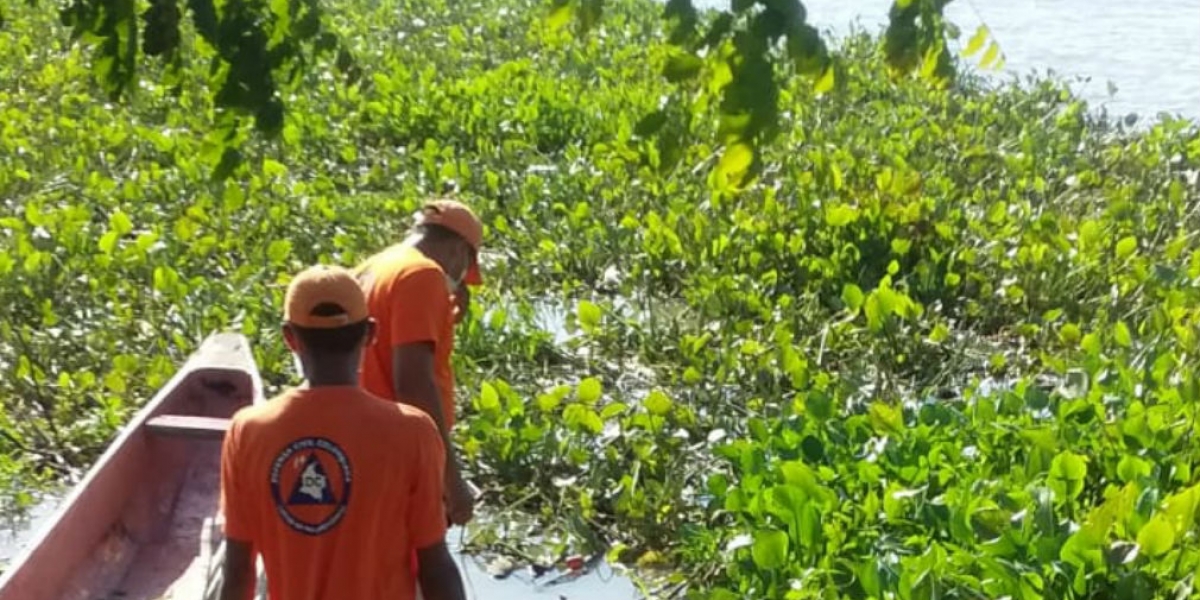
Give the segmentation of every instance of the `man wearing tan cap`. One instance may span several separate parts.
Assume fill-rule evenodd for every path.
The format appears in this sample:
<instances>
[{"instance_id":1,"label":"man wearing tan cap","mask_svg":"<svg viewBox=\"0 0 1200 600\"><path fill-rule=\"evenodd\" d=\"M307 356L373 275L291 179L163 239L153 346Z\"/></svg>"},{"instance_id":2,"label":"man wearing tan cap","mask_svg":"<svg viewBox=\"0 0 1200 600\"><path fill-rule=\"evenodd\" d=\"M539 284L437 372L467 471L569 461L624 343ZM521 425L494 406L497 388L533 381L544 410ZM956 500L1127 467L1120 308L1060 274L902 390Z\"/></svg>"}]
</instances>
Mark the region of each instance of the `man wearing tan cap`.
<instances>
[{"instance_id":1,"label":"man wearing tan cap","mask_svg":"<svg viewBox=\"0 0 1200 600\"><path fill-rule=\"evenodd\" d=\"M367 259L356 271L367 296L370 313L380 325L377 336L364 357L362 371L364 387L373 394L399 402L408 403L427 411L440 428L447 451L445 478L447 512L452 524L464 524L473 517L475 491L462 475L456 452L448 435L455 422L455 389L451 360L456 322L463 317L467 308L467 286L482 283L477 254L482 242L482 223L470 208L455 200L434 200L424 204L416 217L415 226L407 239Z\"/></svg>"},{"instance_id":2,"label":"man wearing tan cap","mask_svg":"<svg viewBox=\"0 0 1200 600\"><path fill-rule=\"evenodd\" d=\"M343 268L318 266L305 270L293 279L286 294L283 336L302 366L305 383L266 402L242 409L234 417L222 447L221 492L226 551L221 600L249 600L254 592L256 555L261 553L265 567L269 600L410 600L420 592L426 600L465 600L461 576L445 544L446 523L442 498L445 455L441 436L431 418L417 408L381 401L358 385L361 354L376 330L363 292L352 274ZM420 561L420 573L414 573L411 563L414 553Z\"/></svg>"}]
</instances>

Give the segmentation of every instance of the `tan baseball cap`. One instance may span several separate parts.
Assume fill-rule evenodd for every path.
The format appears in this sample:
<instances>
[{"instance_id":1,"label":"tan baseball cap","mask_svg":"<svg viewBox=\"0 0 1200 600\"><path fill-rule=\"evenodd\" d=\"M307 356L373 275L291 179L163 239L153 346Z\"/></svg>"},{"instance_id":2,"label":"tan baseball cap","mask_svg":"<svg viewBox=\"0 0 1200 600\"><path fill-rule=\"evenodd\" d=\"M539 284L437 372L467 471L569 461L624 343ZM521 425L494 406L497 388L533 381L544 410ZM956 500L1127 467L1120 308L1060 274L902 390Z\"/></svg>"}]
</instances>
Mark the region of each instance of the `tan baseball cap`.
<instances>
[{"instance_id":1,"label":"tan baseball cap","mask_svg":"<svg viewBox=\"0 0 1200 600\"><path fill-rule=\"evenodd\" d=\"M315 329L333 329L355 324L368 318L369 314L365 294L350 271L338 266L319 265L308 268L294 277L288 287L285 300L285 321L300 327ZM341 310L325 310L317 311L318 307L328 307Z\"/></svg>"},{"instance_id":2,"label":"tan baseball cap","mask_svg":"<svg viewBox=\"0 0 1200 600\"><path fill-rule=\"evenodd\" d=\"M464 239L476 253L463 282L470 285L480 285L482 281L478 258L478 253L482 245L483 231L482 222L468 206L456 200L442 199L425 203L417 217L417 224L430 224L442 226L452 231Z\"/></svg>"}]
</instances>

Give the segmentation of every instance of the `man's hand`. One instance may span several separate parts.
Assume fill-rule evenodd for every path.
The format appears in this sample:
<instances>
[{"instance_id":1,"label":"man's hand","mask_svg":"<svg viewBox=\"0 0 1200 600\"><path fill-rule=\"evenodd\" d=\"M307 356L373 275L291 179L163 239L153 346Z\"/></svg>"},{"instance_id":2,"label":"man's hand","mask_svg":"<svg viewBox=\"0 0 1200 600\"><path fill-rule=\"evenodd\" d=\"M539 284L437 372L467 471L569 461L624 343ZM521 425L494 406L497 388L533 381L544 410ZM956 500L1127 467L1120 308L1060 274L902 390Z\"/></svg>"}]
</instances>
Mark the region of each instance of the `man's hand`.
<instances>
[{"instance_id":1,"label":"man's hand","mask_svg":"<svg viewBox=\"0 0 1200 600\"><path fill-rule=\"evenodd\" d=\"M471 301L469 287L464 284L460 284L456 291L454 292L453 297L456 309L454 316L455 324L461 323L469 311L470 299Z\"/></svg>"},{"instance_id":2,"label":"man's hand","mask_svg":"<svg viewBox=\"0 0 1200 600\"><path fill-rule=\"evenodd\" d=\"M453 525L464 525L473 518L475 499L475 492L473 488L456 469L454 475L448 478L445 485L447 515Z\"/></svg>"},{"instance_id":3,"label":"man's hand","mask_svg":"<svg viewBox=\"0 0 1200 600\"><path fill-rule=\"evenodd\" d=\"M424 548L417 549L419 593L418 598L422 597L426 600L465 600L466 596L460 572L454 560L450 554L443 540Z\"/></svg>"},{"instance_id":4,"label":"man's hand","mask_svg":"<svg viewBox=\"0 0 1200 600\"><path fill-rule=\"evenodd\" d=\"M255 593L257 580L255 560L257 556L252 543L238 540L231 538L227 538L225 544L226 551L223 569L223 581L219 599L224 600L252 600Z\"/></svg>"}]
</instances>

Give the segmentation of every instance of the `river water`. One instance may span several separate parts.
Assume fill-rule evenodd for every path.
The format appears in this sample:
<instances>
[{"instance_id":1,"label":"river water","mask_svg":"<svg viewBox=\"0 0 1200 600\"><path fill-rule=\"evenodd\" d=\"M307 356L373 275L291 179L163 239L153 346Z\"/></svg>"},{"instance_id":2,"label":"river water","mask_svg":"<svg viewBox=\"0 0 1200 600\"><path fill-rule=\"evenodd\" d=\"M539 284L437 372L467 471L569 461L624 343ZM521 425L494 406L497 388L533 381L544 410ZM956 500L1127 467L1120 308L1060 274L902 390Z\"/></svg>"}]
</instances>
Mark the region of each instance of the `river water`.
<instances>
[{"instance_id":1,"label":"river water","mask_svg":"<svg viewBox=\"0 0 1200 600\"><path fill-rule=\"evenodd\" d=\"M1050 70L1065 78L1091 78L1072 82L1071 87L1093 106L1104 106L1117 117L1133 112L1150 121L1161 112L1200 120L1200 0L1159 0L1152 2L1131 2L1127 0L1004 0L1000 2L956 0L947 8L949 18L964 30L964 42L981 22L987 24L1007 59L1004 69L991 77L1006 77ZM534 597L563 597L575 600L621 600L638 596L629 581L594 573L561 588L542 588L516 577L499 583L469 558L459 555L472 597L500 600ZM804 0L812 23L836 35L846 32L853 21L873 32L884 25L891 0ZM54 503L49 501L32 510L31 520L0 530L0 564L11 559L21 544L51 516ZM699 6L724 7L726 2L698 0ZM1109 82L1117 88L1115 94L1110 94Z\"/></svg>"},{"instance_id":2,"label":"river water","mask_svg":"<svg viewBox=\"0 0 1200 600\"><path fill-rule=\"evenodd\" d=\"M555 582L556 577L564 573L555 571L537 578L518 570L502 580L493 578L480 561L461 552L462 528L454 527L447 534L447 542L460 568L469 600L525 600L529 599L564 600L636 600L642 596L630 580L617 574L606 563L559 584ZM61 496L49 495L43 497L19 519L0 516L0 568L15 558L22 548L49 523L59 505Z\"/></svg>"},{"instance_id":3,"label":"river water","mask_svg":"<svg viewBox=\"0 0 1200 600\"><path fill-rule=\"evenodd\" d=\"M1162 0L1134 2L1127 0L953 0L947 8L947 16L963 30L962 45L982 22L987 25L1007 58L1004 68L994 76L1006 77L1050 70L1065 78L1088 77L1090 82L1073 83L1071 88L1093 106L1104 105L1114 117L1136 112L1144 121L1153 120L1160 111L1200 120L1200 0ZM808 11L810 24L836 34L847 32L850 22L856 21L870 32L884 26L891 0L802 0ZM697 6L725 8L729 0L695 0ZM1114 97L1109 95L1108 82L1118 88Z\"/></svg>"}]
</instances>

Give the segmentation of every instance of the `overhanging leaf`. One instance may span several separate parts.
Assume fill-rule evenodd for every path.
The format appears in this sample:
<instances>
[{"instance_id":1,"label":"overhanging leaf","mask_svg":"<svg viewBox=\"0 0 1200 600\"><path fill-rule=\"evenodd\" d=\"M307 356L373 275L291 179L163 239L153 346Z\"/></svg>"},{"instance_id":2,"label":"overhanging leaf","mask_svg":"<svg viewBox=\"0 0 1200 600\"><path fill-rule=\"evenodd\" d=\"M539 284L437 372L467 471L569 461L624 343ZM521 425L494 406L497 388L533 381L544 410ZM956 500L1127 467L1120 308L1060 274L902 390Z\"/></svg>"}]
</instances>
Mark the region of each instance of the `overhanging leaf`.
<instances>
[{"instance_id":1,"label":"overhanging leaf","mask_svg":"<svg viewBox=\"0 0 1200 600\"><path fill-rule=\"evenodd\" d=\"M969 57L975 54L984 47L983 46L990 36L990 31L986 25L981 24L970 39L963 51L963 56Z\"/></svg>"},{"instance_id":2,"label":"overhanging leaf","mask_svg":"<svg viewBox=\"0 0 1200 600\"><path fill-rule=\"evenodd\" d=\"M689 80L695 77L701 70L703 66L703 61L698 57L691 53L679 52L675 52L668 59L664 66L663 73L664 77L669 81L673 83L677 83Z\"/></svg>"}]
</instances>

